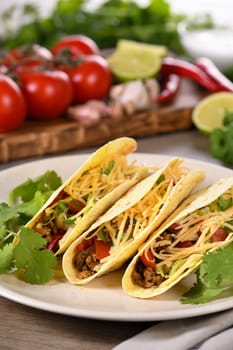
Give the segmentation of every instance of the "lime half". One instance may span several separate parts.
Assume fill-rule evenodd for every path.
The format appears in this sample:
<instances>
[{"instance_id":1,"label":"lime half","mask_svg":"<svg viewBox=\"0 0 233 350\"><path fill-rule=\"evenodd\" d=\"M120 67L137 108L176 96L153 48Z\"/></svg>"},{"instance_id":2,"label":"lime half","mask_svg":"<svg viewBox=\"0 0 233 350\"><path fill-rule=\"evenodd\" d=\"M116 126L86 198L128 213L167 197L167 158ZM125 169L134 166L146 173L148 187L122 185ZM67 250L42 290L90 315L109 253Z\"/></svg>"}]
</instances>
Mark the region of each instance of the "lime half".
<instances>
[{"instance_id":1,"label":"lime half","mask_svg":"<svg viewBox=\"0 0 233 350\"><path fill-rule=\"evenodd\" d=\"M197 129L206 134L209 134L216 128L222 127L223 123L223 119L226 112L233 112L233 93L229 92L218 92L220 93L215 93L203 99L194 109L192 115L192 120Z\"/></svg>"},{"instance_id":2,"label":"lime half","mask_svg":"<svg viewBox=\"0 0 233 350\"><path fill-rule=\"evenodd\" d=\"M159 71L161 67L161 59L166 51L162 51L162 47L157 47L154 45L147 44L143 44L131 41L120 40L115 51L108 59L109 66L116 79L121 82L140 79L146 79L151 78L156 76Z\"/></svg>"}]
</instances>

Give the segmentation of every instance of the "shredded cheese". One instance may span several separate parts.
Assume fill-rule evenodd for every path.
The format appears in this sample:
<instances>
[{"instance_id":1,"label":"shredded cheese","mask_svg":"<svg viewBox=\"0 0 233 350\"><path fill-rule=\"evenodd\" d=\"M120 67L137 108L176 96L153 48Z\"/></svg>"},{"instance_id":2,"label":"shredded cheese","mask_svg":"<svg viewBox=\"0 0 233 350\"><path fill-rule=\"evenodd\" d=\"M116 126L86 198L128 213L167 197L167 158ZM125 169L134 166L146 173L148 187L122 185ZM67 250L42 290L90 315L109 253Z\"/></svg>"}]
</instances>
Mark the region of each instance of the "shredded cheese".
<instances>
[{"instance_id":1,"label":"shredded cheese","mask_svg":"<svg viewBox=\"0 0 233 350\"><path fill-rule=\"evenodd\" d=\"M112 158L106 157L106 158L101 168L97 166L83 173L81 177L77 179L75 178L65 187L65 191L73 198L79 200L87 197L91 192L96 201L97 201L103 197L117 186L122 183L127 179L131 179L138 175L138 171L139 167L133 162L129 165L125 156L120 156L114 159L114 164L111 170L107 173L100 169L108 169Z\"/></svg>"},{"instance_id":2,"label":"shredded cheese","mask_svg":"<svg viewBox=\"0 0 233 350\"><path fill-rule=\"evenodd\" d=\"M173 167L167 167L163 174L165 179L159 183L155 183L150 191L144 195L144 197L133 206L126 210L110 221L104 223L96 230L89 235L88 235L87 239L98 235L100 230L107 232L108 238L112 243L110 255L116 250L122 249L127 244L135 238L155 219L161 210L171 192L174 187L174 181L178 181L183 177L186 172L186 168L180 166L182 162L179 162L179 166ZM105 257L104 261L106 261Z\"/></svg>"}]
</instances>

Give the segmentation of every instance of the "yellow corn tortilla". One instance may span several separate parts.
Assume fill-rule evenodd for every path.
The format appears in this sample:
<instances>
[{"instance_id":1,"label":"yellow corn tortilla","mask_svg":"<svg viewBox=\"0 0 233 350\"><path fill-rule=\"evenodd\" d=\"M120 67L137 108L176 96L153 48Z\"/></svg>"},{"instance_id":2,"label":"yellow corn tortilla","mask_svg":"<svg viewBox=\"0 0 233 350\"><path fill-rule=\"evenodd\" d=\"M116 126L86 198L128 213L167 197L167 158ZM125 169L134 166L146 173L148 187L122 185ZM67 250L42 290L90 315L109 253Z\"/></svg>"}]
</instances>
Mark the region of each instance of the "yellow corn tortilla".
<instances>
[{"instance_id":1,"label":"yellow corn tortilla","mask_svg":"<svg viewBox=\"0 0 233 350\"><path fill-rule=\"evenodd\" d=\"M183 171L182 160L178 158L174 158L163 167L137 184L132 188L122 197L104 214L85 232L76 240L72 243L63 256L62 263L63 271L68 280L73 284L85 284L96 278L119 268L131 257L135 254L138 248L147 238L153 229L159 226L171 212L173 212L176 208L192 191L204 178L204 174L201 170L191 171L186 168L174 186L176 172ZM114 231L117 232L115 246L112 247L108 256L100 260L95 272L90 276L79 278L74 263L77 253L77 248L80 244L94 235L103 226L105 227L123 216L124 217L119 224L119 230ZM123 225L127 217L132 217L137 209L136 216L138 223L135 223L133 230L132 237L125 241ZM147 200L152 209L149 213L147 218L143 218L147 209L145 206L145 211L140 209L143 204ZM161 189L161 199L157 199L156 193ZM120 231L122 235L122 241L117 243L119 240ZM165 175L164 184L160 179ZM165 190L163 195L163 185Z\"/></svg>"},{"instance_id":2,"label":"yellow corn tortilla","mask_svg":"<svg viewBox=\"0 0 233 350\"><path fill-rule=\"evenodd\" d=\"M109 142L101 147L89 157L85 163L69 178L59 188L49 199L34 217L28 222L26 226L36 230L42 226L41 221L45 212L50 210L54 204L59 200L59 195L64 191L70 191L70 187L72 186L77 189L77 196L79 193L79 188L84 180L88 173L97 169L97 171L99 178L100 186L105 183L105 192L99 191L98 197L93 204L91 201L85 213L85 207L82 217L78 217L72 225L68 225L67 233L59 240L59 248L56 252L56 254L60 254L64 252L71 243L81 234L104 212L120 197L131 187L149 174L146 168L142 166L138 166L127 162L127 155L135 151L137 147L137 143L134 139L126 137L122 137ZM115 175L113 183L107 183L109 173L99 175L104 167L108 166L109 162L113 168L108 172ZM110 161L115 161L113 166ZM88 191L89 182L86 185Z\"/></svg>"},{"instance_id":3,"label":"yellow corn tortilla","mask_svg":"<svg viewBox=\"0 0 233 350\"><path fill-rule=\"evenodd\" d=\"M222 179L207 188L200 190L187 198L182 204L158 229L153 232L149 238L140 248L129 264L124 273L122 280L122 286L125 293L133 297L145 299L154 297L164 293L197 268L201 262L202 255L208 251L212 251L229 243L233 238L233 229L223 241L211 241L211 237L216 230L224 226L223 224L233 219L233 201L229 208L224 211L220 210L216 206L216 201L222 196L228 194L228 198L233 198L233 177ZM161 267L165 270L167 265L167 275L165 279L157 284L146 287L139 283L135 283L135 271L140 271L140 257L153 247L154 251L164 239L168 239L165 234L170 231L166 230L180 223L183 227L184 237L194 237L195 231L199 233L196 237L195 245L188 248L173 249L170 245L165 252L163 251L164 260L157 260L156 268L161 276ZM160 257L161 247L157 252L157 259ZM175 241L177 237L173 236ZM185 225L189 225L187 229Z\"/></svg>"}]
</instances>

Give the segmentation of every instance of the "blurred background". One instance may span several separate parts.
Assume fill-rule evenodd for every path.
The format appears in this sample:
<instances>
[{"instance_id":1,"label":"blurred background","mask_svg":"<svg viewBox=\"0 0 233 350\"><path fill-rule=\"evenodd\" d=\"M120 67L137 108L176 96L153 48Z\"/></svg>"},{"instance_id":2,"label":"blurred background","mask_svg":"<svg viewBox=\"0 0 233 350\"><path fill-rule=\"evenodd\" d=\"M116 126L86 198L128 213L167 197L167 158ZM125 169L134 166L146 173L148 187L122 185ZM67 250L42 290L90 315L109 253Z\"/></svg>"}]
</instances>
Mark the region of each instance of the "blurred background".
<instances>
[{"instance_id":1,"label":"blurred background","mask_svg":"<svg viewBox=\"0 0 233 350\"><path fill-rule=\"evenodd\" d=\"M189 1L181 0L168 0L167 2L171 5L172 11L180 13L185 13L191 15L195 13L199 13L208 12L212 14L215 20L220 22L225 21L231 22L233 18L233 4L232 0L187 0ZM20 5L28 2L36 4L41 10L41 14L45 16L52 10L57 0L21 0L0 0L0 14L14 4ZM94 7L104 1L98 0L91 0L87 1L90 5ZM137 2L141 4L147 3L147 0L138 0Z\"/></svg>"},{"instance_id":2,"label":"blurred background","mask_svg":"<svg viewBox=\"0 0 233 350\"><path fill-rule=\"evenodd\" d=\"M0 37L2 46L14 47L25 42L37 42L48 46L58 38L64 34L70 34L76 32L82 32L94 38L101 48L113 46L119 38L128 36L129 39L134 39L168 45L171 50L179 51L174 34L176 28L176 24L181 20L181 16L195 16L202 17L204 13L210 15L212 20L215 24L226 25L231 25L233 14L233 4L231 0L191 0L187 1L181 0L143 0L129 1L130 5L125 5L124 0L48 0L0 0ZM23 24L27 24L34 21L35 26L30 26L22 31L15 33L16 29ZM111 28L117 28L117 34L113 30L108 33L103 33L108 26ZM146 9L143 13L139 13L138 7ZM98 14L94 11L100 7ZM100 6L107 3L107 6ZM13 41L16 35L17 40ZM88 12L92 12L91 17ZM44 21L39 21L42 17ZM132 3L137 5L133 7ZM178 17L174 16L178 13ZM112 36L112 40L108 39Z\"/></svg>"}]
</instances>

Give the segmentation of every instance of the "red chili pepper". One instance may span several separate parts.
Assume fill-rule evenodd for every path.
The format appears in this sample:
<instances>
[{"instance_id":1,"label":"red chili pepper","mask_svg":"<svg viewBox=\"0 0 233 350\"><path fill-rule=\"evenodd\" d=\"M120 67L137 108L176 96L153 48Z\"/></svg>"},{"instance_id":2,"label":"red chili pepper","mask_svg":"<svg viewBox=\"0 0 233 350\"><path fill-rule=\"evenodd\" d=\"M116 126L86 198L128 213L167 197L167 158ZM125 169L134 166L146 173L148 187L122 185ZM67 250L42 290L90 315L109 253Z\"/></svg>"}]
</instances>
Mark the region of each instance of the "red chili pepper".
<instances>
[{"instance_id":1,"label":"red chili pepper","mask_svg":"<svg viewBox=\"0 0 233 350\"><path fill-rule=\"evenodd\" d=\"M164 79L162 83L162 90L156 99L156 102L160 103L169 101L175 97L178 91L180 86L181 78L176 74L169 74L164 76Z\"/></svg>"},{"instance_id":2,"label":"red chili pepper","mask_svg":"<svg viewBox=\"0 0 233 350\"><path fill-rule=\"evenodd\" d=\"M221 90L220 86L211 79L210 78L205 72L195 65L189 62L184 60L171 57L167 57L163 59L161 70L162 74L176 74L182 77L184 77L195 81L200 85L212 92L222 91Z\"/></svg>"},{"instance_id":3,"label":"red chili pepper","mask_svg":"<svg viewBox=\"0 0 233 350\"><path fill-rule=\"evenodd\" d=\"M201 57L196 60L195 64L207 74L210 78L214 80L214 82L218 84L222 91L233 91L233 84L217 67L214 63L214 62L210 60L211 59L205 57Z\"/></svg>"},{"instance_id":4,"label":"red chili pepper","mask_svg":"<svg viewBox=\"0 0 233 350\"><path fill-rule=\"evenodd\" d=\"M63 236L65 234L55 234L52 238L51 242L49 244L48 242L47 249L50 250L54 250L56 247L59 241Z\"/></svg>"}]
</instances>

